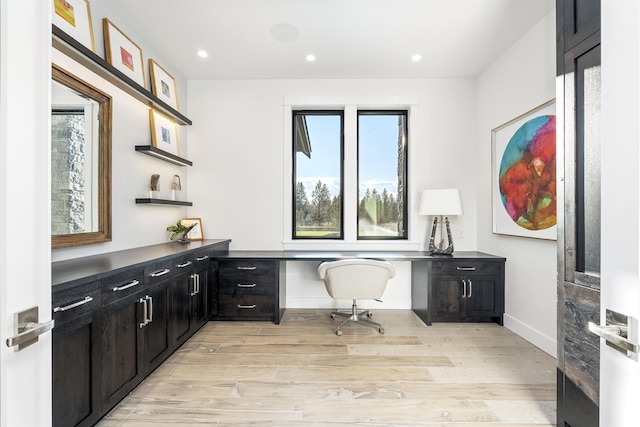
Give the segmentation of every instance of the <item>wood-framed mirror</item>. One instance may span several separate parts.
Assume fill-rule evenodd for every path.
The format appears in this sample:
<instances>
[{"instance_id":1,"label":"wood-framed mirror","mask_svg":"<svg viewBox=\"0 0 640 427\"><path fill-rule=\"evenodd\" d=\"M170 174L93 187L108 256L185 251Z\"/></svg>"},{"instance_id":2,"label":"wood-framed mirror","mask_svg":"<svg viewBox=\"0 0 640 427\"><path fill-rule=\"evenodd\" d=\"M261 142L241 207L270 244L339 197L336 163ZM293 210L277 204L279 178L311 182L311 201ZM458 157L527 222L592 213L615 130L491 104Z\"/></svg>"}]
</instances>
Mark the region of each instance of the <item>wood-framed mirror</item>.
<instances>
[{"instance_id":1,"label":"wood-framed mirror","mask_svg":"<svg viewBox=\"0 0 640 427\"><path fill-rule=\"evenodd\" d=\"M52 64L51 147L51 235L52 249L107 242L111 241L112 230L111 209L111 143L112 101L110 96L55 64Z\"/></svg>"}]
</instances>

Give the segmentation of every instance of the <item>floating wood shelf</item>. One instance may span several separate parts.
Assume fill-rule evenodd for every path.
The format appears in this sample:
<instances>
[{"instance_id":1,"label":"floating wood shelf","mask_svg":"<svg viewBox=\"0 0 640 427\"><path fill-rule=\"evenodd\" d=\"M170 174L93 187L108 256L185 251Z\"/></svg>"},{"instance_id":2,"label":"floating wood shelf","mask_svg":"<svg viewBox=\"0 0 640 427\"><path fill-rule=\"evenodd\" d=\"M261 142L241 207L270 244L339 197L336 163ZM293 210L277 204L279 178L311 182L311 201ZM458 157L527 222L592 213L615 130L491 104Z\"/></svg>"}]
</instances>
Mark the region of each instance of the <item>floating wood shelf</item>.
<instances>
[{"instance_id":1,"label":"floating wood shelf","mask_svg":"<svg viewBox=\"0 0 640 427\"><path fill-rule=\"evenodd\" d=\"M148 90L131 79L88 48L67 34L57 26L52 25L52 43L53 47L64 53L98 75L104 78L136 99L152 108L161 112L170 117L177 123L181 125L191 125L192 121L154 95Z\"/></svg>"},{"instance_id":2,"label":"floating wood shelf","mask_svg":"<svg viewBox=\"0 0 640 427\"><path fill-rule=\"evenodd\" d=\"M163 199L149 198L136 198L136 204L160 205L184 206L193 206L192 202L172 200Z\"/></svg>"},{"instance_id":3,"label":"floating wood shelf","mask_svg":"<svg viewBox=\"0 0 640 427\"><path fill-rule=\"evenodd\" d=\"M167 152L156 147L151 145L138 145L134 147L137 152L161 159L168 162L182 166L192 166L193 164L191 161Z\"/></svg>"}]
</instances>

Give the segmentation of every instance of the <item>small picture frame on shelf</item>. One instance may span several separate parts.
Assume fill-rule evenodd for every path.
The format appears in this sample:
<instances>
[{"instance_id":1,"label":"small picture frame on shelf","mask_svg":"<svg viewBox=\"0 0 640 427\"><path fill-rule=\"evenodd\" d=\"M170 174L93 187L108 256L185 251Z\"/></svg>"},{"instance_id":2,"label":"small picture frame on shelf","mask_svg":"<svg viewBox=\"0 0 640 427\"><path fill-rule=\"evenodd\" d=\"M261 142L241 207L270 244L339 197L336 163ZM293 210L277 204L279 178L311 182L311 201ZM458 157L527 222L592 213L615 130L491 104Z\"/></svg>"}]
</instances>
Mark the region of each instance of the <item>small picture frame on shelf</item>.
<instances>
[{"instance_id":1,"label":"small picture frame on shelf","mask_svg":"<svg viewBox=\"0 0 640 427\"><path fill-rule=\"evenodd\" d=\"M168 153L179 156L179 149L178 145L176 124L166 116L159 112L153 109L149 109L152 141L153 146Z\"/></svg>"},{"instance_id":2,"label":"small picture frame on shelf","mask_svg":"<svg viewBox=\"0 0 640 427\"><path fill-rule=\"evenodd\" d=\"M204 236L203 231L202 222L201 218L184 218L185 220L189 220L195 223L196 225L189 231L188 235L191 241L192 240L198 241L200 240L204 240Z\"/></svg>"},{"instance_id":3,"label":"small picture frame on shelf","mask_svg":"<svg viewBox=\"0 0 640 427\"><path fill-rule=\"evenodd\" d=\"M53 24L60 29L95 53L95 48L89 0L54 0L54 11L52 21Z\"/></svg>"},{"instance_id":4,"label":"small picture frame on shelf","mask_svg":"<svg viewBox=\"0 0 640 427\"><path fill-rule=\"evenodd\" d=\"M121 31L110 21L106 18L103 18L104 41L107 62L113 66L135 82L144 88L145 84L144 69L142 51L140 47Z\"/></svg>"},{"instance_id":5,"label":"small picture frame on shelf","mask_svg":"<svg viewBox=\"0 0 640 427\"><path fill-rule=\"evenodd\" d=\"M155 61L153 59L149 59L149 66L151 81L151 88L154 95L177 111L178 109L177 88L175 79L163 68Z\"/></svg>"}]
</instances>

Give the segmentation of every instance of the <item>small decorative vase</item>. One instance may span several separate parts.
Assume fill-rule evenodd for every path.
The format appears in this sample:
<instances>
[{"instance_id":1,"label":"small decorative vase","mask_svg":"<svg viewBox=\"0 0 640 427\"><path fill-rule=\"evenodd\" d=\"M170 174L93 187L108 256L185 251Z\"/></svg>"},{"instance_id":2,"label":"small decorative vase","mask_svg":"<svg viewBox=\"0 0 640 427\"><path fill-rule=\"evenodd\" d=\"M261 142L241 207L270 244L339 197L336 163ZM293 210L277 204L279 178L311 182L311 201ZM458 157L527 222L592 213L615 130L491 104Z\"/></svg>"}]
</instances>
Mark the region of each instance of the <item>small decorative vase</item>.
<instances>
[{"instance_id":1,"label":"small decorative vase","mask_svg":"<svg viewBox=\"0 0 640 427\"><path fill-rule=\"evenodd\" d=\"M188 235L188 233L182 233L178 239L179 242L184 243L188 243L190 242L190 238Z\"/></svg>"}]
</instances>

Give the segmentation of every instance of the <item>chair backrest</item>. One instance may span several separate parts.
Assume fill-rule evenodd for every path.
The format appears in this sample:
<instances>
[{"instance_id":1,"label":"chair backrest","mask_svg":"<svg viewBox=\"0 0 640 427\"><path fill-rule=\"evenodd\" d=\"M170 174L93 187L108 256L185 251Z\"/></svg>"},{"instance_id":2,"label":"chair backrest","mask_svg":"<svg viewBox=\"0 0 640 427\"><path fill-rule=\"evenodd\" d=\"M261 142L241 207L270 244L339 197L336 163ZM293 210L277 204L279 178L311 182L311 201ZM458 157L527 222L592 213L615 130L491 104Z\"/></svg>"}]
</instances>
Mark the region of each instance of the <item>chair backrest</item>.
<instances>
[{"instance_id":1,"label":"chair backrest","mask_svg":"<svg viewBox=\"0 0 640 427\"><path fill-rule=\"evenodd\" d=\"M386 261L369 259L346 259L342 260L322 262L318 267L318 273L320 277L324 282L329 295L334 298L341 299L377 299L382 297L388 280L394 277L395 271L394 265Z\"/></svg>"}]
</instances>

